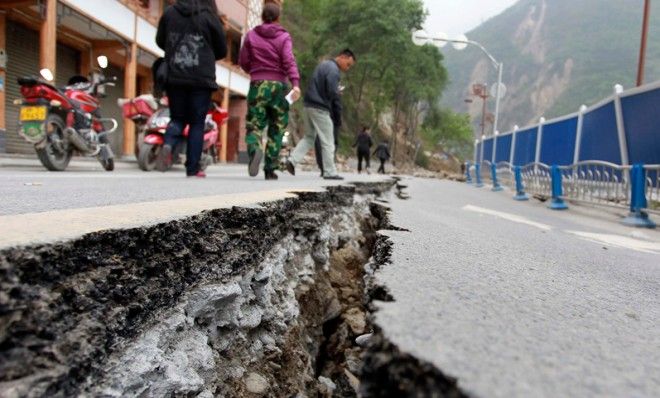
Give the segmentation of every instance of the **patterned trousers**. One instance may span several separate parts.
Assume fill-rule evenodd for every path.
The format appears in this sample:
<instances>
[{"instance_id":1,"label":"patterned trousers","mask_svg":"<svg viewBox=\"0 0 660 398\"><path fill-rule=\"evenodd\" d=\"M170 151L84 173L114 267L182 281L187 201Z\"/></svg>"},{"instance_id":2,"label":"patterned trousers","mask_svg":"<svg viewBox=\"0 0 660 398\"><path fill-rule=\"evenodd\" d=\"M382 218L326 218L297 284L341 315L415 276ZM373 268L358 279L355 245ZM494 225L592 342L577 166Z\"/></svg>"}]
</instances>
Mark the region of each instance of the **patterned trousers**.
<instances>
[{"instance_id":1,"label":"patterned trousers","mask_svg":"<svg viewBox=\"0 0 660 398\"><path fill-rule=\"evenodd\" d=\"M289 120L289 104L285 98L289 87L285 83L277 81L256 81L251 83L248 95L248 109L246 121L246 141L248 148L248 153L252 154L261 146L262 132L267 131L268 139L265 151L265 170L275 170L279 168L279 156L282 144L282 139Z\"/></svg>"}]
</instances>

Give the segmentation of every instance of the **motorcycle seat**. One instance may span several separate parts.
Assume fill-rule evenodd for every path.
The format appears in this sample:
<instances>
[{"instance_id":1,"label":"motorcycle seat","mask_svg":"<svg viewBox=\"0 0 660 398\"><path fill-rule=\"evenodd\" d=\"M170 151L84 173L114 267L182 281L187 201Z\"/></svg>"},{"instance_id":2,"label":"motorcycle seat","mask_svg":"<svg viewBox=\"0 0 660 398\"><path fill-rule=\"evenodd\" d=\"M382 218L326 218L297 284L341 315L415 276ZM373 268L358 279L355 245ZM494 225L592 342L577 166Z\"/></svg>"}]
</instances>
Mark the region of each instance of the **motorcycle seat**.
<instances>
[{"instance_id":1,"label":"motorcycle seat","mask_svg":"<svg viewBox=\"0 0 660 398\"><path fill-rule=\"evenodd\" d=\"M122 107L126 104L139 99L145 103L154 111L158 109L158 103L155 99L153 95L149 94L144 94L139 96L132 100L128 98L119 98L117 101L118 107Z\"/></svg>"},{"instance_id":2,"label":"motorcycle seat","mask_svg":"<svg viewBox=\"0 0 660 398\"><path fill-rule=\"evenodd\" d=\"M152 94L143 94L137 97L137 98L142 100L150 106L154 111L158 109L158 103Z\"/></svg>"},{"instance_id":3,"label":"motorcycle seat","mask_svg":"<svg viewBox=\"0 0 660 398\"><path fill-rule=\"evenodd\" d=\"M27 77L19 77L17 80L18 84L22 86L34 86L38 84L39 82L38 78L37 78L33 76L29 76Z\"/></svg>"}]
</instances>

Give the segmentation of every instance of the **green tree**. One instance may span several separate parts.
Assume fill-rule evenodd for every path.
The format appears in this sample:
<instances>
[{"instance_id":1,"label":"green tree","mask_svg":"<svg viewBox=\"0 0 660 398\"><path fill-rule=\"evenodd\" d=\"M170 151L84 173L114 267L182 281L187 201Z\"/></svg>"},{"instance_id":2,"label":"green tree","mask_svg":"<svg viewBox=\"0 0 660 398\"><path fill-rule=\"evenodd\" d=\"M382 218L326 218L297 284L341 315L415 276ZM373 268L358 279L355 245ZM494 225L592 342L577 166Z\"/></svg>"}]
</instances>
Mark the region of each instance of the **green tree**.
<instances>
[{"instance_id":1,"label":"green tree","mask_svg":"<svg viewBox=\"0 0 660 398\"><path fill-rule=\"evenodd\" d=\"M469 115L456 113L448 109L443 109L435 106L428 113L423 124L421 134L426 148L430 149L440 147L454 155L462 159L469 158L472 151L472 146L473 132Z\"/></svg>"},{"instance_id":2,"label":"green tree","mask_svg":"<svg viewBox=\"0 0 660 398\"><path fill-rule=\"evenodd\" d=\"M397 143L416 143L420 138L424 116L429 112L430 104L437 104L447 83L447 73L442 63L444 58L435 46L416 47L411 40L411 32L421 27L426 16L422 0L289 0L285 3L283 23L294 39L294 47L302 78L303 90L313 70L320 60L332 56L344 48L351 48L357 56L357 65L342 79L346 88L343 95L344 112L343 117L344 122L340 150L349 151L354 135L362 124L371 126L377 135L386 136L392 141L392 150L401 155L409 155L411 162L414 151L397 148ZM385 119L389 121L385 127L381 121Z\"/></svg>"}]
</instances>

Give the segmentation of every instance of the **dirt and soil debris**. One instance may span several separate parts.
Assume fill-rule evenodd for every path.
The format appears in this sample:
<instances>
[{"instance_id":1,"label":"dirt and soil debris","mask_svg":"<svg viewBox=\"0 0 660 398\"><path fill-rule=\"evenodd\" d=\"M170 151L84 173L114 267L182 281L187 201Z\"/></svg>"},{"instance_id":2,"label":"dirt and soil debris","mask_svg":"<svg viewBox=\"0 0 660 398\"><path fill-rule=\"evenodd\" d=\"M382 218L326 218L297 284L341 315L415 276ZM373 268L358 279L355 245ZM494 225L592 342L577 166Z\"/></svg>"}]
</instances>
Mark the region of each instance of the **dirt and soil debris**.
<instances>
[{"instance_id":1,"label":"dirt and soil debris","mask_svg":"<svg viewBox=\"0 0 660 398\"><path fill-rule=\"evenodd\" d=\"M373 273L390 261L391 243L376 231L395 228L389 224L386 204L395 181L331 188L326 191L301 193L299 197L257 207L208 211L193 217L148 227L90 234L71 242L10 249L0 252L0 397L130 396L243 397L324 397L441 396L413 393L419 382L420 391L442 391L452 397L456 384L428 365L398 352L370 322L373 300L393 300L385 287L373 285Z\"/></svg>"}]
</instances>

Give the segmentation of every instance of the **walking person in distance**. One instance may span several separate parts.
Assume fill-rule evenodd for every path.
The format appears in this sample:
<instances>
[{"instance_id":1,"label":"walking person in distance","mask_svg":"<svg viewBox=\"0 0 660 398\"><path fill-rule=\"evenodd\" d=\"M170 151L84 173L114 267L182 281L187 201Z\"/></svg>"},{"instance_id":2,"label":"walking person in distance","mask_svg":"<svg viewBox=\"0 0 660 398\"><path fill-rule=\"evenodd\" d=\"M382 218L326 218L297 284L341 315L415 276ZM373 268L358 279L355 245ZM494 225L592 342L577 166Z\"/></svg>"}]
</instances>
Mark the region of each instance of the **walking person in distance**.
<instances>
[{"instance_id":1,"label":"walking person in distance","mask_svg":"<svg viewBox=\"0 0 660 398\"><path fill-rule=\"evenodd\" d=\"M247 133L246 138L249 158L248 173L253 177L258 174L261 160L264 155L261 147L262 131L267 130L268 140L265 151L264 171L266 180L276 180L278 177L274 170L279 169L279 156L282 145L282 139L289 120L289 103L286 98L288 90L287 77L293 87L291 100L295 101L300 97L299 74L293 52L291 36L279 23L280 13L279 5L272 3L265 3L262 14L262 24L248 32L240 52L239 61L241 67L250 74L251 80L248 96L248 110L246 120Z\"/></svg>"},{"instance_id":2,"label":"walking person in distance","mask_svg":"<svg viewBox=\"0 0 660 398\"><path fill-rule=\"evenodd\" d=\"M156 44L165 51L164 61L167 69L165 88L168 97L171 120L166 131L164 144L159 155L157 165L159 170L166 171L172 164L172 151L182 138L183 129L188 125L189 129L186 156L186 173L188 177L207 177L200 167L200 162L203 146L205 120L211 101L212 92L218 89L215 79L215 62L225 57L227 51L225 33L220 21L219 13L214 0L178 0L174 5L167 8L159 22L156 37Z\"/></svg>"},{"instance_id":3,"label":"walking person in distance","mask_svg":"<svg viewBox=\"0 0 660 398\"><path fill-rule=\"evenodd\" d=\"M295 176L295 167L304 157L310 149L314 147L315 137L319 136L321 143L324 179L339 180L344 179L337 172L334 157L335 147L333 133L333 124L330 114L334 100L341 101L339 85L340 81L340 71L347 72L354 64L356 60L354 53L349 49L345 49L333 59L325 61L318 65L314 71L304 96L304 122L305 134L303 138L297 145L287 163L287 170Z\"/></svg>"},{"instance_id":4,"label":"walking person in distance","mask_svg":"<svg viewBox=\"0 0 660 398\"><path fill-rule=\"evenodd\" d=\"M383 141L378 146L374 152L374 155L378 158L380 162L380 166L377 173L385 174L385 162L390 159L391 156L389 151L389 147L387 142Z\"/></svg>"},{"instance_id":5,"label":"walking person in distance","mask_svg":"<svg viewBox=\"0 0 660 398\"><path fill-rule=\"evenodd\" d=\"M364 126L361 131L356 138L353 147L357 147L358 169L358 173L361 173L362 169L362 165L363 159L365 162L365 168L367 173L370 174L370 158L371 148L373 144L371 137L369 127Z\"/></svg>"}]
</instances>

